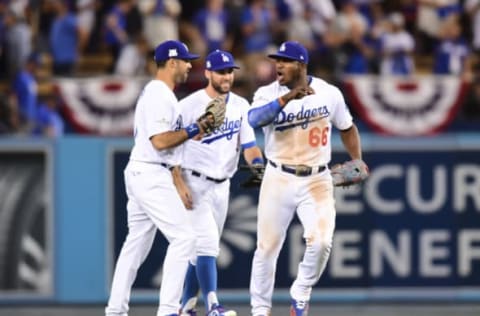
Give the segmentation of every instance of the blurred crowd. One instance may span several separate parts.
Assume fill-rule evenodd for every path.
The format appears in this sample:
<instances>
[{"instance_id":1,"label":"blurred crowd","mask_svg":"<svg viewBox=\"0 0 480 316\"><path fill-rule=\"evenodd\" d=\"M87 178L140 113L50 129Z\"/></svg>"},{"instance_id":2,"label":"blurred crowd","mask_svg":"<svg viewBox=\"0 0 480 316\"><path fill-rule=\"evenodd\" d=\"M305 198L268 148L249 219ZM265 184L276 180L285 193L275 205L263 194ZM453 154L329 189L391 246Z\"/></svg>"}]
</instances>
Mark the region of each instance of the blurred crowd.
<instances>
[{"instance_id":1,"label":"blurred crowd","mask_svg":"<svg viewBox=\"0 0 480 316\"><path fill-rule=\"evenodd\" d=\"M157 44L167 39L179 39L187 43L192 51L203 56L216 49L222 49L232 52L241 67L236 80L236 91L250 100L252 91L259 85L273 80L275 76L273 65L265 56L285 40L296 40L305 45L310 53L310 73L335 81L347 74L370 74L407 76L421 73L454 74L473 84L469 107L473 114L480 114L480 86L478 76L480 41L480 0L217 0L192 1L184 0L0 0L0 132L55 136L65 133L65 125L59 112L55 95L39 93L39 68L44 69L43 80L57 76L80 76L80 65L82 58L107 56L107 68L88 75L114 74L126 76L145 76L153 73L152 52ZM189 89L198 88L203 82L203 60L195 62Z\"/></svg>"}]
</instances>

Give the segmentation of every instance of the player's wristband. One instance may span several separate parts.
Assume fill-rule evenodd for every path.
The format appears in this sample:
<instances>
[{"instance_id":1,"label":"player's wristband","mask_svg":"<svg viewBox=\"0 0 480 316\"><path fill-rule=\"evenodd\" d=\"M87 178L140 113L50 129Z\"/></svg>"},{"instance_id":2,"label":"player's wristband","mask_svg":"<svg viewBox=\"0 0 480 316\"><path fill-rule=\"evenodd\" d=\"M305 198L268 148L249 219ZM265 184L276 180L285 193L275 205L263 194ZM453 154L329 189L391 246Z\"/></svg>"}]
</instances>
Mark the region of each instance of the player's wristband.
<instances>
[{"instance_id":1,"label":"player's wristband","mask_svg":"<svg viewBox=\"0 0 480 316\"><path fill-rule=\"evenodd\" d=\"M257 157L253 159L251 163L252 165L255 164L262 164L262 165L264 164L264 160L260 157Z\"/></svg>"},{"instance_id":2,"label":"player's wristband","mask_svg":"<svg viewBox=\"0 0 480 316\"><path fill-rule=\"evenodd\" d=\"M188 138L190 139L199 134L200 132L200 128L198 124L197 123L193 123L186 127L185 128L185 129L187 133Z\"/></svg>"}]
</instances>

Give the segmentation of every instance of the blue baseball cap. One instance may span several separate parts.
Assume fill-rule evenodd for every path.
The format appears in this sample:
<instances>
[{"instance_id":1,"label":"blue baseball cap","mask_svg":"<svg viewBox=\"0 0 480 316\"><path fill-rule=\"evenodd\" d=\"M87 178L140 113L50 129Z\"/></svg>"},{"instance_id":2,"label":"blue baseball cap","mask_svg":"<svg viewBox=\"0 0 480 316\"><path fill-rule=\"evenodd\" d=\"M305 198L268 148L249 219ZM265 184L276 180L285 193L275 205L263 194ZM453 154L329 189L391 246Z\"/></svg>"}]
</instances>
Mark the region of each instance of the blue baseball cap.
<instances>
[{"instance_id":1,"label":"blue baseball cap","mask_svg":"<svg viewBox=\"0 0 480 316\"><path fill-rule=\"evenodd\" d=\"M182 42L174 40L170 40L163 42L156 47L155 52L154 60L158 62L159 61L164 61L170 58L189 60L191 60L199 58L199 55L194 54L190 54L187 45Z\"/></svg>"},{"instance_id":2,"label":"blue baseball cap","mask_svg":"<svg viewBox=\"0 0 480 316\"><path fill-rule=\"evenodd\" d=\"M282 43L279 48L277 52L278 53L270 54L267 56L274 59L277 58L283 58L292 60L300 62L306 64L308 64L309 59L308 52L305 47L298 42L292 41L287 41Z\"/></svg>"},{"instance_id":3,"label":"blue baseball cap","mask_svg":"<svg viewBox=\"0 0 480 316\"><path fill-rule=\"evenodd\" d=\"M211 71L215 71L225 69L234 68L239 69L239 67L235 64L233 56L228 52L220 50L216 50L212 52L206 57L206 69Z\"/></svg>"}]
</instances>

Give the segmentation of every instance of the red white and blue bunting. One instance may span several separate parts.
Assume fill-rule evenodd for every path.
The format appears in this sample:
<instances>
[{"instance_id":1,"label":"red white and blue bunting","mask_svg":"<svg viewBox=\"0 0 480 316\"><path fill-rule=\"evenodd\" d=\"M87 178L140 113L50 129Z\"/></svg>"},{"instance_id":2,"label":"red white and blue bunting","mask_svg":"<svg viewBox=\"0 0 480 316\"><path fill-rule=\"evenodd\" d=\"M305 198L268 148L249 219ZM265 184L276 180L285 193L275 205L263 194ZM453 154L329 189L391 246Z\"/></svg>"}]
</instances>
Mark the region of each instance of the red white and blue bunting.
<instances>
[{"instance_id":1,"label":"red white and blue bunting","mask_svg":"<svg viewBox=\"0 0 480 316\"><path fill-rule=\"evenodd\" d=\"M344 80L345 95L360 119L365 122L376 132L389 135L408 136L429 135L441 132L455 117L465 98L469 85L456 76L439 76L429 75L410 77L384 77L371 75L348 76ZM134 112L136 101L143 87L149 79L145 78L131 78L106 76L89 78L65 78L57 79L55 86L63 102L63 112L69 122L77 132L111 136L130 135L133 127Z\"/></svg>"},{"instance_id":2,"label":"red white and blue bunting","mask_svg":"<svg viewBox=\"0 0 480 316\"><path fill-rule=\"evenodd\" d=\"M133 127L135 104L140 93L148 79L144 78L131 78L106 76L104 77L82 78L63 78L56 80L55 87L63 103L63 112L70 124L74 127L77 132L111 136L131 134Z\"/></svg>"},{"instance_id":3,"label":"red white and blue bunting","mask_svg":"<svg viewBox=\"0 0 480 316\"><path fill-rule=\"evenodd\" d=\"M351 104L360 118L365 122L375 131L383 134L403 136L431 135L442 131L455 117L459 108L463 102L469 85L459 77L453 76L445 76L427 75L411 77L397 77L391 76L387 77L368 75L350 76L344 79L345 91Z\"/></svg>"}]
</instances>

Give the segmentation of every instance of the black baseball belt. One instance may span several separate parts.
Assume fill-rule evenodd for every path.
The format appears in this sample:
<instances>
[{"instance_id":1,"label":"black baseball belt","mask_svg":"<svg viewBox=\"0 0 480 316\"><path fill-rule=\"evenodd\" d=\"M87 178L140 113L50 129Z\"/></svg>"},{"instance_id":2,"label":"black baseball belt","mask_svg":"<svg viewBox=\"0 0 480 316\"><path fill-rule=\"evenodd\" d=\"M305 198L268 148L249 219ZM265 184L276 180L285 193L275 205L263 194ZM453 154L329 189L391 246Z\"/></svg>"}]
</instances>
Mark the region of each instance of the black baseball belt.
<instances>
[{"instance_id":1,"label":"black baseball belt","mask_svg":"<svg viewBox=\"0 0 480 316\"><path fill-rule=\"evenodd\" d=\"M133 160L131 161L143 163L151 165L159 165L168 169L169 170L171 170L175 167L172 165L167 163L161 162L144 161L138 160Z\"/></svg>"},{"instance_id":2,"label":"black baseball belt","mask_svg":"<svg viewBox=\"0 0 480 316\"><path fill-rule=\"evenodd\" d=\"M169 164L165 163L161 162L163 163L160 163L160 165L170 170L171 170L175 167Z\"/></svg>"},{"instance_id":3,"label":"black baseball belt","mask_svg":"<svg viewBox=\"0 0 480 316\"><path fill-rule=\"evenodd\" d=\"M309 176L315 174L323 172L326 168L326 166L324 165L317 166L297 165L279 164L274 162L270 160L267 161L273 166L273 167L278 168L285 172L301 177Z\"/></svg>"},{"instance_id":4,"label":"black baseball belt","mask_svg":"<svg viewBox=\"0 0 480 316\"><path fill-rule=\"evenodd\" d=\"M206 179L207 180L217 183L221 183L227 180L227 178L219 179L213 178L205 175L197 171L193 170L188 170L186 171L190 173L194 176Z\"/></svg>"}]
</instances>

